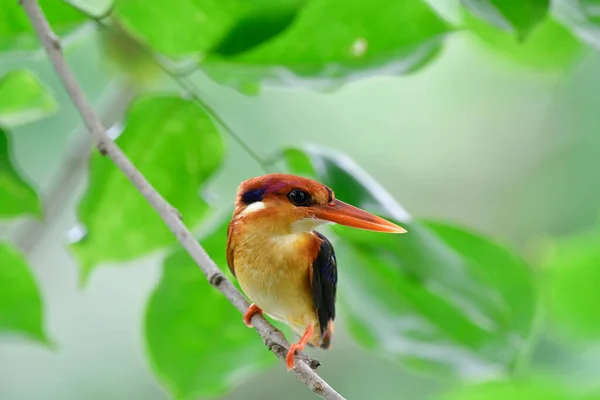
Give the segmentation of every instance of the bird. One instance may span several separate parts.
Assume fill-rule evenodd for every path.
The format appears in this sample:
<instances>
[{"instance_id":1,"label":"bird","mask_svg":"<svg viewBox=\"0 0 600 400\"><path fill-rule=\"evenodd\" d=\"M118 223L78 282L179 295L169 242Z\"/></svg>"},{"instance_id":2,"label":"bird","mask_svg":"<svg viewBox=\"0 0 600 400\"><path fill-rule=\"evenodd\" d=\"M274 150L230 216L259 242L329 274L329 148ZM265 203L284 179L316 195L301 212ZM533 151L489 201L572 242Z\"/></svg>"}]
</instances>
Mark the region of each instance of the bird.
<instances>
[{"instance_id":1,"label":"bird","mask_svg":"<svg viewBox=\"0 0 600 400\"><path fill-rule=\"evenodd\" d=\"M326 350L330 349L334 331L335 307L338 276L336 256L331 243L325 236L315 230L320 225L333 223L370 231L393 233L405 233L405 229L391 222L335 198L335 192L325 185L306 177L280 173L274 173L255 177L244 181L238 186L232 219L229 223L227 234L226 259L230 270L251 303L243 317L243 323L252 328L251 318L257 313L285 323L300 337L299 341L291 345L286 357L287 371L295 368L295 355L304 350L305 346L319 347Z\"/></svg>"}]
</instances>

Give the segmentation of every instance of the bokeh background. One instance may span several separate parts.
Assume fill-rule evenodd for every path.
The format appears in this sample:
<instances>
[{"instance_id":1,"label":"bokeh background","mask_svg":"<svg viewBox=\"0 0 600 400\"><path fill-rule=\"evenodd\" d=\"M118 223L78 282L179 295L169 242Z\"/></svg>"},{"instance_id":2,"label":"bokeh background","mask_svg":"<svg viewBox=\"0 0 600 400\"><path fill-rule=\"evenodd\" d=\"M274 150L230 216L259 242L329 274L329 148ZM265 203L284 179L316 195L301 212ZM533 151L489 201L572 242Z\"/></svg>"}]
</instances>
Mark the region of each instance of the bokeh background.
<instances>
[{"instance_id":1,"label":"bokeh background","mask_svg":"<svg viewBox=\"0 0 600 400\"><path fill-rule=\"evenodd\" d=\"M600 208L600 55L573 40L565 56L546 64L524 60L513 47L499 50L467 31L454 34L436 60L413 74L396 77L369 77L323 93L303 88L266 88L249 97L197 73L192 76L221 117L257 151L267 155L282 146L314 143L344 151L374 177L413 215L445 220L480 231L517 252L538 268L543 264L543 254L552 241L592 229L597 224ZM15 68L30 68L48 85L62 106L50 117L14 130L14 147L17 164L53 210L44 224L30 218L0 225L2 235L24 248L44 298L45 326L57 346L53 350L15 336L0 339L0 400L67 399L165 399L169 397L154 378L144 354L142 324L147 298L160 277L162 252L124 265L107 265L94 271L85 287L80 287L78 267L64 245L77 236L76 204L85 190L87 177L87 133L41 50L34 53L4 53L0 62L0 74ZM324 363L319 373L336 389L354 399L430 399L456 386L456 382L436 380L412 373L398 365L360 350L348 337L341 317L334 348L331 352L308 351ZM139 89L107 62L106 49L97 30L88 26L71 39L66 55L87 95L108 125L116 124L124 114L128 101ZM600 351L593 344L576 342L559 330L546 326L530 362L537 371L568 377L590 386L600 374ZM239 385L223 399L309 399L314 395L282 368L273 368ZM212 203L231 205L238 182L263 172L238 145L227 136L228 158L208 189ZM549 58L560 45L551 43L525 53ZM456 6L437 0L435 5L450 18L456 18ZM153 87L169 86L168 81L153 81Z\"/></svg>"}]
</instances>

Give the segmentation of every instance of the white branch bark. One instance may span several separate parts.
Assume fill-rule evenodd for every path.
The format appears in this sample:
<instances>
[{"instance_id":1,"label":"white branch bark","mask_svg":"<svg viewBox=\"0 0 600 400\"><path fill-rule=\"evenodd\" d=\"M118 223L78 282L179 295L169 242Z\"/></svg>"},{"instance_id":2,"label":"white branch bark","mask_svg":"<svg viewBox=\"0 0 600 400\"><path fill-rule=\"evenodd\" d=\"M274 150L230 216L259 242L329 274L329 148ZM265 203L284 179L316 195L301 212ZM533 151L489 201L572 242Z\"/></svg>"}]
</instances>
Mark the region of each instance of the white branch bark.
<instances>
[{"instance_id":1,"label":"white branch bark","mask_svg":"<svg viewBox=\"0 0 600 400\"><path fill-rule=\"evenodd\" d=\"M37 0L22 0L22 4L30 20L37 35L41 41L59 77L95 141L100 152L109 157L153 207L202 271L211 285L217 288L241 313L245 312L249 304L245 298L227 278L199 244L182 222L178 212L158 193L114 142L107 136L106 131L78 83L73 73L67 64L62 52L60 41L52 30ZM296 365L292 371L296 377L323 399L345 399L312 370L318 366L318 362L302 354L297 356ZM268 348L284 362L289 346L283 335L260 315L255 314L252 319L253 324Z\"/></svg>"}]
</instances>

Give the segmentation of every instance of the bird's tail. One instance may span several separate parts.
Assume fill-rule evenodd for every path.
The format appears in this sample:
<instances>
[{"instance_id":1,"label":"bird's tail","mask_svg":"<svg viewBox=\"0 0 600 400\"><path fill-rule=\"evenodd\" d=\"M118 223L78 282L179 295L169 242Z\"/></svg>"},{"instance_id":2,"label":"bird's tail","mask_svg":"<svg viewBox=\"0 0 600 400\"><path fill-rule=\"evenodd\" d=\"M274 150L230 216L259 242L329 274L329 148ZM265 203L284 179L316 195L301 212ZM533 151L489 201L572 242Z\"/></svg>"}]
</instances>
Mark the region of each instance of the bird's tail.
<instances>
[{"instance_id":1,"label":"bird's tail","mask_svg":"<svg viewBox=\"0 0 600 400\"><path fill-rule=\"evenodd\" d=\"M334 330L334 320L330 319L326 330L322 338L320 347L324 349L328 349L331 347L331 343L333 338Z\"/></svg>"},{"instance_id":2,"label":"bird's tail","mask_svg":"<svg viewBox=\"0 0 600 400\"><path fill-rule=\"evenodd\" d=\"M334 324L333 320L329 320L327 327L322 337L320 333L320 329L315 329L315 333L309 342L312 346L319 347L326 350L330 349L333 336L334 332Z\"/></svg>"},{"instance_id":3,"label":"bird's tail","mask_svg":"<svg viewBox=\"0 0 600 400\"><path fill-rule=\"evenodd\" d=\"M319 326L315 327L314 332L307 345L311 347L319 347L325 350L330 349L333 336L334 332L334 324L333 320L329 320L327 328L322 336ZM300 328L294 330L299 339L302 335L300 333Z\"/></svg>"}]
</instances>

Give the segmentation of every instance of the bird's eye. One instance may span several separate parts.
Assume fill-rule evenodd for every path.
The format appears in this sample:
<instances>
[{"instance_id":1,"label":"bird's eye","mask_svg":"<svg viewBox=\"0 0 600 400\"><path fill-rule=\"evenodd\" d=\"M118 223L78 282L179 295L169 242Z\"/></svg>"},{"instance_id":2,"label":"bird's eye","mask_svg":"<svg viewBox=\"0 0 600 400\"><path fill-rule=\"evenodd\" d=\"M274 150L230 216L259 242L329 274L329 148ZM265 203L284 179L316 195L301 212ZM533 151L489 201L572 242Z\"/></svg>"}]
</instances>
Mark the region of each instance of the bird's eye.
<instances>
[{"instance_id":1,"label":"bird's eye","mask_svg":"<svg viewBox=\"0 0 600 400\"><path fill-rule=\"evenodd\" d=\"M293 189L288 195L288 197L293 204L297 206L303 206L308 205L311 201L311 195L306 192L300 189Z\"/></svg>"}]
</instances>

